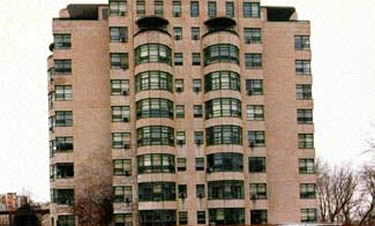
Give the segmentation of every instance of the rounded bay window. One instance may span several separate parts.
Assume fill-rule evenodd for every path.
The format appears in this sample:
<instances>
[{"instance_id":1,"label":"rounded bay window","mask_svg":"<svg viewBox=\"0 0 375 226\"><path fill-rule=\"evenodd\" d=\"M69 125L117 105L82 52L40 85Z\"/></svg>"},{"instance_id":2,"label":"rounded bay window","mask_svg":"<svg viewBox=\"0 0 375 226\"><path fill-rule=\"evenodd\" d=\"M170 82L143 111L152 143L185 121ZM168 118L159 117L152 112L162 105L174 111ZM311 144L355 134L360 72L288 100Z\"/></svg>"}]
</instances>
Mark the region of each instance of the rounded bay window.
<instances>
[{"instance_id":1,"label":"rounded bay window","mask_svg":"<svg viewBox=\"0 0 375 226\"><path fill-rule=\"evenodd\" d=\"M148 71L137 74L135 80L135 88L136 92L137 92L148 90L167 90L165 91L173 92L173 82L172 75L169 73L161 71Z\"/></svg>"},{"instance_id":2,"label":"rounded bay window","mask_svg":"<svg viewBox=\"0 0 375 226\"><path fill-rule=\"evenodd\" d=\"M243 155L239 153L215 153L217 154L213 154L207 155L207 173L220 172L242 172L243 170Z\"/></svg>"},{"instance_id":3,"label":"rounded bay window","mask_svg":"<svg viewBox=\"0 0 375 226\"><path fill-rule=\"evenodd\" d=\"M137 157L138 165L138 172L139 174L150 173L175 173L175 156L170 154L146 154Z\"/></svg>"},{"instance_id":4,"label":"rounded bay window","mask_svg":"<svg viewBox=\"0 0 375 226\"><path fill-rule=\"evenodd\" d=\"M207 146L214 145L230 144L237 145L242 145L242 129L240 126L230 125L218 125L220 126L215 126L207 128L206 129L206 142Z\"/></svg>"},{"instance_id":5,"label":"rounded bay window","mask_svg":"<svg viewBox=\"0 0 375 226\"><path fill-rule=\"evenodd\" d=\"M224 180L220 181L214 181L208 182L208 200L219 200L238 199L244 199L244 183L243 181L235 180Z\"/></svg>"},{"instance_id":6,"label":"rounded bay window","mask_svg":"<svg viewBox=\"0 0 375 226\"><path fill-rule=\"evenodd\" d=\"M238 64L240 63L239 50L240 49L236 46L228 43L220 43L222 44L217 44L209 46L204 49L204 66L209 65L215 63L222 62L226 62Z\"/></svg>"},{"instance_id":7,"label":"rounded bay window","mask_svg":"<svg viewBox=\"0 0 375 226\"><path fill-rule=\"evenodd\" d=\"M148 118L168 118L173 119L174 114L173 109L173 102L167 99L159 98L151 98L147 99L143 99L137 102L136 103L136 111L137 119Z\"/></svg>"},{"instance_id":8,"label":"rounded bay window","mask_svg":"<svg viewBox=\"0 0 375 226\"><path fill-rule=\"evenodd\" d=\"M135 65L137 65L145 63L163 63L167 64L172 65L172 57L171 48L165 45L156 43L147 43L136 47L135 52Z\"/></svg>"},{"instance_id":9,"label":"rounded bay window","mask_svg":"<svg viewBox=\"0 0 375 226\"><path fill-rule=\"evenodd\" d=\"M218 71L207 74L204 78L204 82L205 92L207 92L217 90L227 90L240 91L240 86L241 82L240 80L240 76L238 73L231 71Z\"/></svg>"},{"instance_id":10,"label":"rounded bay window","mask_svg":"<svg viewBox=\"0 0 375 226\"><path fill-rule=\"evenodd\" d=\"M139 183L138 186L139 201L141 202L146 201L175 201L176 199L176 186L175 182L149 182L145 183Z\"/></svg>"},{"instance_id":11,"label":"rounded bay window","mask_svg":"<svg viewBox=\"0 0 375 226\"><path fill-rule=\"evenodd\" d=\"M163 145L174 146L174 128L169 127L165 126L147 126L137 129L137 147L152 145Z\"/></svg>"},{"instance_id":12,"label":"rounded bay window","mask_svg":"<svg viewBox=\"0 0 375 226\"><path fill-rule=\"evenodd\" d=\"M208 119L222 117L236 117L241 118L241 101L238 100L233 98L217 98L205 102L205 118Z\"/></svg>"}]
</instances>

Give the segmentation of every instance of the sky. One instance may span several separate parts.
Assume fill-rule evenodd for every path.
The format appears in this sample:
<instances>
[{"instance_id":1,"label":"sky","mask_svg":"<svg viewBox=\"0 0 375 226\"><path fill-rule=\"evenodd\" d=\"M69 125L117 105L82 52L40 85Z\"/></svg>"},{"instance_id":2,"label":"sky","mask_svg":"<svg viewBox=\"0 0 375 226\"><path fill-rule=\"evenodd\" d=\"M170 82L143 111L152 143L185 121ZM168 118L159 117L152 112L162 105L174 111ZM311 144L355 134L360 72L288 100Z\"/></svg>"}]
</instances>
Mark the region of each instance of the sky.
<instances>
[{"instance_id":1,"label":"sky","mask_svg":"<svg viewBox=\"0 0 375 226\"><path fill-rule=\"evenodd\" d=\"M262 0L261 5L295 6L300 20L311 20L311 34L315 136L316 155L332 164L350 164L357 167L369 160L371 156L362 154L366 147L366 140L374 137L375 124L375 6L373 0ZM51 54L47 48L52 41L52 18L57 17L60 9L71 3L106 3L106 0L4 0L8 2L0 7L0 99L1 103L0 118L0 193L13 192L29 193L35 201L49 201L49 171L47 89L47 57Z\"/></svg>"}]
</instances>

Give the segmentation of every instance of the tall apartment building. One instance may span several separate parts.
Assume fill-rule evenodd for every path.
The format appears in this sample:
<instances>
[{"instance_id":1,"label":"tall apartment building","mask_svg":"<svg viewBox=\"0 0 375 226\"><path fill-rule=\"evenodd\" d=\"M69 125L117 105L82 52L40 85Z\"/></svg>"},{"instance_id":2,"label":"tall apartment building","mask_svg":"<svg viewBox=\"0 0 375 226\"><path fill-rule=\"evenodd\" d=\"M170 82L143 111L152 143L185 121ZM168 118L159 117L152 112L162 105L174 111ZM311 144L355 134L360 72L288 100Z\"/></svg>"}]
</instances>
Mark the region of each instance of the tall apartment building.
<instances>
[{"instance_id":1,"label":"tall apartment building","mask_svg":"<svg viewBox=\"0 0 375 226\"><path fill-rule=\"evenodd\" d=\"M288 7L261 7L259 0L185 0L132 0L111 0L106 5L71 5L60 11L60 17L53 20L54 43L49 47L53 53L48 59L48 73L52 219L53 226L74 225L75 219L68 207L91 186L113 186L114 198L114 221L116 226L217 225L317 222L313 135L314 131L312 116L310 30L309 21L298 21L295 9Z\"/></svg>"}]
</instances>

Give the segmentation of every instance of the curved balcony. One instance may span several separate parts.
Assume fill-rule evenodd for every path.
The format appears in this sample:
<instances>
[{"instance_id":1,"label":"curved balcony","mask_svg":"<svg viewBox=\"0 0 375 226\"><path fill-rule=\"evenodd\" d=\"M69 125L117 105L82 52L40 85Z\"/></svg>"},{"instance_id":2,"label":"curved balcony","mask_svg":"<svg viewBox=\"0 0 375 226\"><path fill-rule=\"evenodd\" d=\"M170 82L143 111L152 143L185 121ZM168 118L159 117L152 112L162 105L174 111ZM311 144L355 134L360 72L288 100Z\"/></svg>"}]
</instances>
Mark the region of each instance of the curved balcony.
<instances>
[{"instance_id":1,"label":"curved balcony","mask_svg":"<svg viewBox=\"0 0 375 226\"><path fill-rule=\"evenodd\" d=\"M238 35L234 28L235 27L237 23L236 22L233 18L227 17L213 17L215 18L210 18L203 23L206 25L208 31L202 36L204 37L210 34L217 32L228 32L234 34L238 36Z\"/></svg>"}]
</instances>

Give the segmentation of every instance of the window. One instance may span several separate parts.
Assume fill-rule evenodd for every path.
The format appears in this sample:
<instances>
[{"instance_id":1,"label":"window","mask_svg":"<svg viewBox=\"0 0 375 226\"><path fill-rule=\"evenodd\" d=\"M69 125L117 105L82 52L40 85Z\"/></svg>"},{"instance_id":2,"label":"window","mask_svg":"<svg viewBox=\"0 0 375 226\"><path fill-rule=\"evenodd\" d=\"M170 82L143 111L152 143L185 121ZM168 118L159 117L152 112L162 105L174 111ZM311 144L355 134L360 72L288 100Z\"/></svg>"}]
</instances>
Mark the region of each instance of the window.
<instances>
[{"instance_id":1,"label":"window","mask_svg":"<svg viewBox=\"0 0 375 226\"><path fill-rule=\"evenodd\" d=\"M314 148L314 138L313 134L298 134L298 147L301 149L310 149Z\"/></svg>"},{"instance_id":2,"label":"window","mask_svg":"<svg viewBox=\"0 0 375 226\"><path fill-rule=\"evenodd\" d=\"M126 122L126 123L130 121L130 107L128 106L113 106L111 107L112 111L112 122Z\"/></svg>"},{"instance_id":3,"label":"window","mask_svg":"<svg viewBox=\"0 0 375 226\"><path fill-rule=\"evenodd\" d=\"M308 36L303 36L297 35L299 36L295 36L295 49L298 50L309 50L310 48L310 37Z\"/></svg>"},{"instance_id":4,"label":"window","mask_svg":"<svg viewBox=\"0 0 375 226\"><path fill-rule=\"evenodd\" d=\"M309 208L305 209L301 209L301 222L304 223L313 222L311 223L316 222L317 222L317 210L312 208Z\"/></svg>"},{"instance_id":5,"label":"window","mask_svg":"<svg viewBox=\"0 0 375 226\"><path fill-rule=\"evenodd\" d=\"M148 98L150 99L145 99L137 101L136 104L136 111L137 119L146 118L169 118L173 119L174 115L173 108L173 102L167 99L157 98Z\"/></svg>"},{"instance_id":6,"label":"window","mask_svg":"<svg viewBox=\"0 0 375 226\"><path fill-rule=\"evenodd\" d=\"M312 109L297 109L297 118L298 124L312 124L313 122L313 114Z\"/></svg>"},{"instance_id":7,"label":"window","mask_svg":"<svg viewBox=\"0 0 375 226\"><path fill-rule=\"evenodd\" d=\"M56 111L55 120L55 126L58 127L63 127L72 126L73 122L73 120L72 111Z\"/></svg>"},{"instance_id":8,"label":"window","mask_svg":"<svg viewBox=\"0 0 375 226\"><path fill-rule=\"evenodd\" d=\"M70 85L56 85L55 88L55 100L58 101L63 101L72 100L72 86Z\"/></svg>"},{"instance_id":9,"label":"window","mask_svg":"<svg viewBox=\"0 0 375 226\"><path fill-rule=\"evenodd\" d=\"M188 195L187 190L187 186L186 184L182 185L180 185L182 184L178 185L178 197L182 199L187 198L187 193Z\"/></svg>"},{"instance_id":10,"label":"window","mask_svg":"<svg viewBox=\"0 0 375 226\"><path fill-rule=\"evenodd\" d=\"M197 184L196 187L196 197L200 199L205 197L205 185L203 184Z\"/></svg>"},{"instance_id":11,"label":"window","mask_svg":"<svg viewBox=\"0 0 375 226\"><path fill-rule=\"evenodd\" d=\"M140 210L139 213L139 220L140 226L158 225L163 226L170 226L177 225L176 218L176 210Z\"/></svg>"},{"instance_id":12,"label":"window","mask_svg":"<svg viewBox=\"0 0 375 226\"><path fill-rule=\"evenodd\" d=\"M132 213L128 213L122 214L114 213L113 216L114 226L132 226L133 224L133 217Z\"/></svg>"},{"instance_id":13,"label":"window","mask_svg":"<svg viewBox=\"0 0 375 226\"><path fill-rule=\"evenodd\" d=\"M259 18L260 16L260 8L259 3L245 2L243 2L243 17L246 18Z\"/></svg>"},{"instance_id":14,"label":"window","mask_svg":"<svg viewBox=\"0 0 375 226\"><path fill-rule=\"evenodd\" d=\"M139 174L148 173L174 173L175 171L175 159L174 155L166 154L146 154L137 157L138 165L138 172Z\"/></svg>"},{"instance_id":15,"label":"window","mask_svg":"<svg viewBox=\"0 0 375 226\"><path fill-rule=\"evenodd\" d=\"M176 118L183 118L185 117L184 106L185 105L176 105Z\"/></svg>"},{"instance_id":16,"label":"window","mask_svg":"<svg viewBox=\"0 0 375 226\"><path fill-rule=\"evenodd\" d=\"M75 216L71 215L61 215L57 216L57 224L55 225L60 226L75 226Z\"/></svg>"},{"instance_id":17,"label":"window","mask_svg":"<svg viewBox=\"0 0 375 226\"><path fill-rule=\"evenodd\" d=\"M146 12L145 5L145 1L141 0L143 1L137 0L136 5L136 12L137 16L144 16Z\"/></svg>"},{"instance_id":18,"label":"window","mask_svg":"<svg viewBox=\"0 0 375 226\"><path fill-rule=\"evenodd\" d=\"M137 74L135 80L135 84L136 92L144 91L149 90L165 90L171 92L173 92L173 86L172 75L166 72L160 71L148 71Z\"/></svg>"},{"instance_id":19,"label":"window","mask_svg":"<svg viewBox=\"0 0 375 226\"><path fill-rule=\"evenodd\" d=\"M130 176L132 173L131 159L116 159L118 160L113 160L113 175L116 176Z\"/></svg>"},{"instance_id":20,"label":"window","mask_svg":"<svg viewBox=\"0 0 375 226\"><path fill-rule=\"evenodd\" d=\"M299 75L311 75L311 69L310 60L296 60L296 73Z\"/></svg>"},{"instance_id":21,"label":"window","mask_svg":"<svg viewBox=\"0 0 375 226\"><path fill-rule=\"evenodd\" d=\"M176 199L176 184L173 182L148 182L146 183L139 183L138 186L138 191L139 201L143 202L144 201L175 201Z\"/></svg>"},{"instance_id":22,"label":"window","mask_svg":"<svg viewBox=\"0 0 375 226\"><path fill-rule=\"evenodd\" d=\"M179 213L178 211L179 223L181 225L187 225L188 223L188 212L184 211L180 211Z\"/></svg>"},{"instance_id":23,"label":"window","mask_svg":"<svg viewBox=\"0 0 375 226\"><path fill-rule=\"evenodd\" d=\"M264 183L251 183L249 188L250 192L250 200L267 199L267 185Z\"/></svg>"},{"instance_id":24,"label":"window","mask_svg":"<svg viewBox=\"0 0 375 226\"><path fill-rule=\"evenodd\" d=\"M66 179L73 178L74 176L74 167L73 163L57 163L57 164L52 166L54 172L53 173L51 176L57 179Z\"/></svg>"},{"instance_id":25,"label":"window","mask_svg":"<svg viewBox=\"0 0 375 226\"><path fill-rule=\"evenodd\" d=\"M172 12L174 17L180 17L181 15L182 10L181 9L181 1L173 1L172 4Z\"/></svg>"},{"instance_id":26,"label":"window","mask_svg":"<svg viewBox=\"0 0 375 226\"><path fill-rule=\"evenodd\" d=\"M71 65L72 63L70 59L65 59L67 60L55 60L54 62L55 66L55 70L54 70L56 74L70 74L72 71L72 67Z\"/></svg>"},{"instance_id":27,"label":"window","mask_svg":"<svg viewBox=\"0 0 375 226\"><path fill-rule=\"evenodd\" d=\"M128 132L114 132L116 133L112 133L112 148L115 149L130 149L130 141L131 141L130 137L130 133Z\"/></svg>"},{"instance_id":28,"label":"window","mask_svg":"<svg viewBox=\"0 0 375 226\"><path fill-rule=\"evenodd\" d=\"M256 43L261 43L261 28L244 28L244 35L245 43L249 44L251 43L255 44Z\"/></svg>"},{"instance_id":29,"label":"window","mask_svg":"<svg viewBox=\"0 0 375 226\"><path fill-rule=\"evenodd\" d=\"M113 16L126 16L127 14L127 1L110 1L109 4L110 15Z\"/></svg>"},{"instance_id":30,"label":"window","mask_svg":"<svg viewBox=\"0 0 375 226\"><path fill-rule=\"evenodd\" d=\"M297 84L296 87L296 93L297 99L311 99L312 97L311 84Z\"/></svg>"},{"instance_id":31,"label":"window","mask_svg":"<svg viewBox=\"0 0 375 226\"><path fill-rule=\"evenodd\" d=\"M248 79L247 81L246 79L246 84L247 94L251 96L263 95L263 80L257 79Z\"/></svg>"},{"instance_id":32,"label":"window","mask_svg":"<svg viewBox=\"0 0 375 226\"><path fill-rule=\"evenodd\" d=\"M208 4L208 16L211 17L216 17L217 11L216 6L216 2L209 1Z\"/></svg>"},{"instance_id":33,"label":"window","mask_svg":"<svg viewBox=\"0 0 375 226\"><path fill-rule=\"evenodd\" d=\"M163 16L163 1L154 1L154 14L158 16Z\"/></svg>"},{"instance_id":34,"label":"window","mask_svg":"<svg viewBox=\"0 0 375 226\"><path fill-rule=\"evenodd\" d=\"M203 110L202 105L195 105L194 104L193 109L194 118L202 118L203 114Z\"/></svg>"},{"instance_id":35,"label":"window","mask_svg":"<svg viewBox=\"0 0 375 226\"><path fill-rule=\"evenodd\" d=\"M51 202L60 205L72 205L74 201L74 189L52 189L51 192Z\"/></svg>"},{"instance_id":36,"label":"window","mask_svg":"<svg viewBox=\"0 0 375 226\"><path fill-rule=\"evenodd\" d=\"M245 223L245 209L243 208L216 208L214 209L209 209L209 220L210 224L217 225L236 225L240 224L241 225Z\"/></svg>"},{"instance_id":37,"label":"window","mask_svg":"<svg viewBox=\"0 0 375 226\"><path fill-rule=\"evenodd\" d=\"M223 43L221 44L217 44L209 46L204 49L204 65L209 65L214 63L223 62L227 62L232 63L239 64L239 50L237 46L231 44L227 44Z\"/></svg>"},{"instance_id":38,"label":"window","mask_svg":"<svg viewBox=\"0 0 375 226\"><path fill-rule=\"evenodd\" d=\"M200 171L204 170L204 158L195 158L195 167L196 171Z\"/></svg>"},{"instance_id":39,"label":"window","mask_svg":"<svg viewBox=\"0 0 375 226\"><path fill-rule=\"evenodd\" d=\"M206 138L207 146L214 145L229 144L233 144L242 145L242 128L238 126L232 125L222 125L220 126L216 126L210 127L206 129Z\"/></svg>"},{"instance_id":40,"label":"window","mask_svg":"<svg viewBox=\"0 0 375 226\"><path fill-rule=\"evenodd\" d=\"M174 65L178 66L182 66L183 64L183 53L174 53Z\"/></svg>"},{"instance_id":41,"label":"window","mask_svg":"<svg viewBox=\"0 0 375 226\"><path fill-rule=\"evenodd\" d=\"M55 101L55 92L49 92L48 95L48 106L49 110L53 108L53 105Z\"/></svg>"},{"instance_id":42,"label":"window","mask_svg":"<svg viewBox=\"0 0 375 226\"><path fill-rule=\"evenodd\" d=\"M201 91L202 82L201 79L193 79L193 92L197 93Z\"/></svg>"},{"instance_id":43,"label":"window","mask_svg":"<svg viewBox=\"0 0 375 226\"><path fill-rule=\"evenodd\" d=\"M206 212L204 211L197 211L197 224L206 224Z\"/></svg>"},{"instance_id":44,"label":"window","mask_svg":"<svg viewBox=\"0 0 375 226\"><path fill-rule=\"evenodd\" d=\"M315 172L315 164L314 159L299 159L299 173L302 174L314 174Z\"/></svg>"},{"instance_id":45,"label":"window","mask_svg":"<svg viewBox=\"0 0 375 226\"><path fill-rule=\"evenodd\" d=\"M73 137L56 137L55 140L55 146L53 148L53 154L55 153L59 153L72 152L73 150Z\"/></svg>"},{"instance_id":46,"label":"window","mask_svg":"<svg viewBox=\"0 0 375 226\"><path fill-rule=\"evenodd\" d=\"M128 28L126 27L110 27L110 41L113 42L127 42L128 40Z\"/></svg>"},{"instance_id":47,"label":"window","mask_svg":"<svg viewBox=\"0 0 375 226\"><path fill-rule=\"evenodd\" d=\"M245 67L248 69L258 69L262 68L262 54L245 53Z\"/></svg>"},{"instance_id":48,"label":"window","mask_svg":"<svg viewBox=\"0 0 375 226\"><path fill-rule=\"evenodd\" d=\"M257 147L264 147L265 145L265 135L264 131L248 131L248 140L250 148Z\"/></svg>"},{"instance_id":49,"label":"window","mask_svg":"<svg viewBox=\"0 0 375 226\"><path fill-rule=\"evenodd\" d=\"M176 79L175 82L176 92L177 92L179 93L184 91L184 80L182 79Z\"/></svg>"},{"instance_id":50,"label":"window","mask_svg":"<svg viewBox=\"0 0 375 226\"><path fill-rule=\"evenodd\" d=\"M111 95L114 96L124 95L125 96L129 95L129 80L111 80Z\"/></svg>"},{"instance_id":51,"label":"window","mask_svg":"<svg viewBox=\"0 0 375 226\"><path fill-rule=\"evenodd\" d=\"M225 6L226 8L226 16L229 17L234 17L234 2L226 2Z\"/></svg>"},{"instance_id":52,"label":"window","mask_svg":"<svg viewBox=\"0 0 375 226\"><path fill-rule=\"evenodd\" d=\"M264 119L264 106L262 105L247 105L247 120L252 121L263 121Z\"/></svg>"},{"instance_id":53,"label":"window","mask_svg":"<svg viewBox=\"0 0 375 226\"><path fill-rule=\"evenodd\" d=\"M186 171L186 159L184 158L178 158L177 161L177 170L180 171Z\"/></svg>"},{"instance_id":54,"label":"window","mask_svg":"<svg viewBox=\"0 0 375 226\"><path fill-rule=\"evenodd\" d=\"M145 63L165 63L170 65L172 64L172 60L171 56L172 56L171 50L168 46L160 44L152 43L147 43L149 44L144 44L137 47L136 46L135 53L135 64L137 65Z\"/></svg>"},{"instance_id":55,"label":"window","mask_svg":"<svg viewBox=\"0 0 375 226\"><path fill-rule=\"evenodd\" d=\"M249 172L252 173L262 173L266 172L266 158L264 157L249 157Z\"/></svg>"},{"instance_id":56,"label":"window","mask_svg":"<svg viewBox=\"0 0 375 226\"><path fill-rule=\"evenodd\" d=\"M201 57L200 53L192 53L192 65L196 66L201 65Z\"/></svg>"},{"instance_id":57,"label":"window","mask_svg":"<svg viewBox=\"0 0 375 226\"><path fill-rule=\"evenodd\" d=\"M177 145L184 145L186 142L185 132L183 131L177 131L176 134L176 141Z\"/></svg>"},{"instance_id":58,"label":"window","mask_svg":"<svg viewBox=\"0 0 375 226\"><path fill-rule=\"evenodd\" d=\"M54 47L57 49L66 49L71 48L71 35L69 34L54 34Z\"/></svg>"},{"instance_id":59,"label":"window","mask_svg":"<svg viewBox=\"0 0 375 226\"><path fill-rule=\"evenodd\" d=\"M110 54L111 62L111 69L128 69L129 66L128 61L128 54L126 53L112 53Z\"/></svg>"},{"instance_id":60,"label":"window","mask_svg":"<svg viewBox=\"0 0 375 226\"><path fill-rule=\"evenodd\" d=\"M316 197L316 185L314 184L300 184L300 198L303 199L315 199Z\"/></svg>"},{"instance_id":61,"label":"window","mask_svg":"<svg viewBox=\"0 0 375 226\"><path fill-rule=\"evenodd\" d=\"M138 147L150 145L165 145L174 146L174 129L170 127L164 126L146 126L137 129L137 143Z\"/></svg>"},{"instance_id":62,"label":"window","mask_svg":"<svg viewBox=\"0 0 375 226\"><path fill-rule=\"evenodd\" d=\"M203 144L204 140L203 133L202 131L194 131L194 143L198 145L199 145Z\"/></svg>"},{"instance_id":63,"label":"window","mask_svg":"<svg viewBox=\"0 0 375 226\"><path fill-rule=\"evenodd\" d=\"M199 40L200 38L200 28L198 27L192 27L191 30L191 36L192 40Z\"/></svg>"},{"instance_id":64,"label":"window","mask_svg":"<svg viewBox=\"0 0 375 226\"><path fill-rule=\"evenodd\" d=\"M267 210L251 210L250 214L251 220L251 224L266 224L268 223L267 214Z\"/></svg>"},{"instance_id":65,"label":"window","mask_svg":"<svg viewBox=\"0 0 375 226\"><path fill-rule=\"evenodd\" d=\"M199 2L197 1L191 1L190 4L190 13L191 17L199 17Z\"/></svg>"},{"instance_id":66,"label":"window","mask_svg":"<svg viewBox=\"0 0 375 226\"><path fill-rule=\"evenodd\" d=\"M173 30L174 36L174 40L182 40L183 38L183 36L182 27L174 27Z\"/></svg>"},{"instance_id":67,"label":"window","mask_svg":"<svg viewBox=\"0 0 375 226\"><path fill-rule=\"evenodd\" d=\"M235 153L223 152L224 153L209 154L207 157L207 173L218 172L239 172L243 171L243 155L239 153Z\"/></svg>"},{"instance_id":68,"label":"window","mask_svg":"<svg viewBox=\"0 0 375 226\"><path fill-rule=\"evenodd\" d=\"M231 71L218 71L205 75L204 81L205 85L205 92L207 92L217 90L229 90L240 91L240 76L238 73Z\"/></svg>"},{"instance_id":69,"label":"window","mask_svg":"<svg viewBox=\"0 0 375 226\"><path fill-rule=\"evenodd\" d=\"M218 99L213 99L206 102L205 103L205 118L208 119L222 117L236 117L241 118L241 101L238 100L233 98L216 98Z\"/></svg>"},{"instance_id":70,"label":"window","mask_svg":"<svg viewBox=\"0 0 375 226\"><path fill-rule=\"evenodd\" d=\"M230 180L226 180L224 181L214 181L208 182L208 199L211 200L236 199L243 199L244 197L244 186L243 181Z\"/></svg>"},{"instance_id":71,"label":"window","mask_svg":"<svg viewBox=\"0 0 375 226\"><path fill-rule=\"evenodd\" d=\"M120 203L122 202L131 203L133 198L132 197L132 187L130 186L116 186L113 188L114 192L114 203Z\"/></svg>"}]
</instances>

